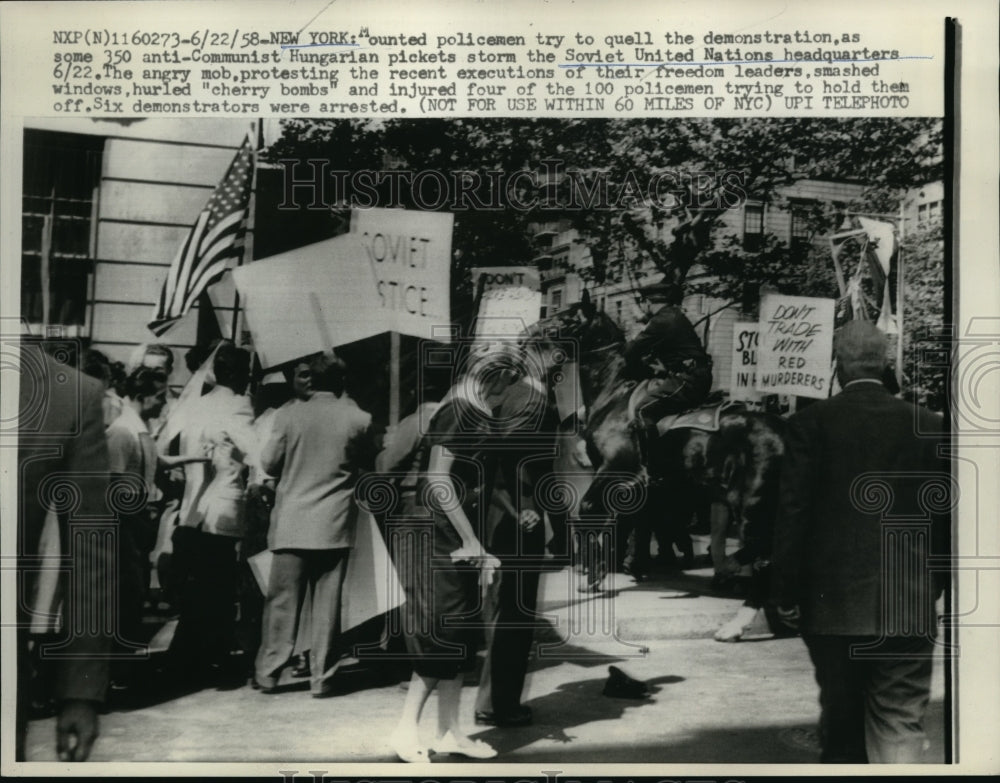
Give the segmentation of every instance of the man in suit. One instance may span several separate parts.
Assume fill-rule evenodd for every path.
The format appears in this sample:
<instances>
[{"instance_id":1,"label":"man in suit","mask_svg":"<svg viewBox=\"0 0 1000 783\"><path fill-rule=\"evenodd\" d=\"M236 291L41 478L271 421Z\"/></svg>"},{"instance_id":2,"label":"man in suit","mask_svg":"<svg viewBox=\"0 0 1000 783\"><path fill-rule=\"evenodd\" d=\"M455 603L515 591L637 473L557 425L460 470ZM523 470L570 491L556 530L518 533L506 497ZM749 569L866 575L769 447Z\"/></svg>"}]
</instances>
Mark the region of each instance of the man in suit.
<instances>
[{"instance_id":1,"label":"man in suit","mask_svg":"<svg viewBox=\"0 0 1000 783\"><path fill-rule=\"evenodd\" d=\"M886 365L887 340L871 322L852 321L837 332L834 346L841 393L803 409L789 421L773 553L773 597L778 617L791 627L799 626L814 666L819 689L821 761L827 763L910 763L919 761L926 742L922 723L929 696L936 621L934 605L938 592L927 557L946 553L949 533L947 510L951 487L947 465L941 456L943 421L938 415L893 398L880 381Z\"/></svg>"},{"instance_id":2,"label":"man in suit","mask_svg":"<svg viewBox=\"0 0 1000 783\"><path fill-rule=\"evenodd\" d=\"M341 590L348 555L354 543L357 510L353 497L356 477L371 419L344 392L344 366L333 354L319 356L311 361L313 394L310 398L276 411L270 436L261 453L261 466L268 474L278 477L268 541L273 556L264 611L262 640L256 662L255 687L267 694L289 681L281 677L292 665L302 606L308 592L311 598L311 691L314 698L332 695L332 680L342 653L339 637Z\"/></svg>"},{"instance_id":3,"label":"man in suit","mask_svg":"<svg viewBox=\"0 0 1000 783\"><path fill-rule=\"evenodd\" d=\"M54 508L59 523L62 555L69 558L69 573L63 575L63 597L73 596L73 602L63 601L65 638L50 651L57 660L55 694L59 709L56 727L57 754L61 761L86 761L98 733L98 711L105 698L108 682L108 657L114 632L108 627L107 586L113 564L113 520L108 507L108 454L104 430L102 400L105 392L100 383L49 357L38 343L21 345L18 426L18 537L19 577L16 724L16 759L23 760L30 684L29 625L30 590L39 577L40 539L48 512ZM80 625L79 617L90 617L98 622Z\"/></svg>"}]
</instances>

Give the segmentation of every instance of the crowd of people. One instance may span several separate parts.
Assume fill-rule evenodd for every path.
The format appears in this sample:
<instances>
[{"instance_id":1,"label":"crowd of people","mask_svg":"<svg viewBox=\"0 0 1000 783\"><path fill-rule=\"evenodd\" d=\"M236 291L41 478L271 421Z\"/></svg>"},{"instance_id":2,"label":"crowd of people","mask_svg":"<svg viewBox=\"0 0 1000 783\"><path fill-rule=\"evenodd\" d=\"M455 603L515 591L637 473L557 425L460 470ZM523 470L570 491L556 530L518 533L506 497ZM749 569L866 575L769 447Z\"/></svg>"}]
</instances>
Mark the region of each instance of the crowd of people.
<instances>
[{"instance_id":1,"label":"crowd of people","mask_svg":"<svg viewBox=\"0 0 1000 783\"><path fill-rule=\"evenodd\" d=\"M175 354L164 344L142 345L125 368L90 350L80 363L82 407L52 398L39 432L68 433L60 464L38 462L36 483L55 468L85 472L93 486L82 487L86 502L99 507L113 495L106 482L138 482L142 502L96 511L117 519L117 563L90 554L90 564L117 571L117 623L110 653L66 666L47 683L59 706L58 745L61 759L85 759L96 734L96 705L105 698L108 680L119 690L139 687L129 653L148 642L141 632L143 611L167 602L178 617L167 655L169 675L189 687L233 682L270 694L307 684L313 698L337 696L337 673L352 653L341 619L342 593L362 504L355 493L360 476L373 471L393 477L395 508L376 515L406 599L398 609L401 640L384 631L375 646L401 645L412 671L390 747L403 762L425 762L433 752L483 759L497 755L493 747L464 733L460 709L462 683L486 645L473 718L480 725L519 726L534 720L522 699L547 530L560 539L566 520L537 505L534 488L553 468L552 442L519 436L556 431L538 423L553 414L544 381L524 372L510 343L478 343L471 348L449 390L386 433L375 432L371 414L346 391L351 370L333 351L302 358L283 367L281 375L254 376L251 353L224 340L188 352L191 379L179 395L169 389ZM864 451L866 471L892 468L890 452L909 454L904 470L941 466L927 445L911 448L906 423L914 413L880 386L887 346L872 326L846 331L838 346L843 393L794 417L778 527L783 545L774 552L777 616L788 629L802 626L821 690L824 761L912 760L929 687L929 660L900 667L912 648L902 642L887 662L875 659L859 674L848 645L883 634L872 605L879 565L835 531L846 519L876 535L877 521L829 496L855 473L860 420L876 415L896 423L884 446ZM692 352L676 368L694 380L662 383L643 408L644 438L653 437L650 410L708 392L711 364ZM29 711L23 695L33 692L28 633L19 652L19 738ZM438 693L437 738L428 746L417 729L429 697ZM28 553L37 551L48 507L27 508ZM105 652L99 635L76 640L84 651ZM691 325L663 319L667 332L688 334ZM31 437L22 441L22 460L30 456ZM918 652L929 653L928 641L921 638ZM818 573L821 585L802 586ZM924 430L940 426L924 416ZM843 475L828 486L820 477Z\"/></svg>"},{"instance_id":2,"label":"crowd of people","mask_svg":"<svg viewBox=\"0 0 1000 783\"><path fill-rule=\"evenodd\" d=\"M441 694L437 751L488 759L494 749L468 738L460 728L458 702L463 676L475 665L480 633L476 629L480 587L489 594L490 651L499 653L503 666L485 665L475 714L479 724L516 726L532 719L520 700L531 642L530 616L538 586L537 569L523 579L500 574L501 559L544 551L544 530L539 513L530 509L530 487L520 485L513 453L501 460L496 413L503 409L510 434L539 390L510 369L509 353L489 351L475 357L444 399L423 406L427 427L399 425L387 441L372 428L372 416L344 391L349 369L334 353L310 355L260 379L250 397L251 354L225 341L188 353L191 379L180 394L170 391L174 352L163 344L140 345L127 366L117 366L97 351L87 351L78 365L99 384L103 437L90 433L105 458L108 481L124 481L142 501L106 509L118 522L116 621L109 676L112 692L148 687L139 679L148 672L130 655L150 641L142 617L158 607L177 615L160 683L185 689L246 683L265 695L307 684L316 699L335 695L337 669L353 656L341 628L341 595L360 508L354 493L359 475L374 470L378 455L384 471L397 475L403 516L412 528L380 518L405 594L404 640L381 638L382 648L400 641L412 662L413 675L392 746L402 760L421 760L428 751L418 747L416 726L428 694L437 686ZM36 655L26 688L40 710L40 696L60 700ZM250 566L261 552L270 553L262 572ZM501 509L486 530L486 518L492 507ZM467 619L465 624L444 622L452 614ZM435 534L423 535L432 520Z\"/></svg>"}]
</instances>

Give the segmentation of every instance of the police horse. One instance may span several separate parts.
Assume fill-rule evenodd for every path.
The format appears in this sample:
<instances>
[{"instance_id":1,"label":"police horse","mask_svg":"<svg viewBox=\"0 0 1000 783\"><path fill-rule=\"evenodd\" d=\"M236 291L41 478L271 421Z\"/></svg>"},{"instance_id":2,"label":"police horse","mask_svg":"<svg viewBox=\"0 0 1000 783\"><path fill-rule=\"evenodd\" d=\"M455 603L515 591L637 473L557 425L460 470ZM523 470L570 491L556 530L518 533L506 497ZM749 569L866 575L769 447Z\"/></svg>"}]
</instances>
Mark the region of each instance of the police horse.
<instances>
[{"instance_id":1,"label":"police horse","mask_svg":"<svg viewBox=\"0 0 1000 783\"><path fill-rule=\"evenodd\" d=\"M739 639L766 598L767 566L773 517L776 512L778 472L783 451L783 420L777 415L746 410L744 406L717 404L669 417L658 424L661 436L655 447L663 450L654 462L665 475L649 477L641 459L634 406L640 390L623 376L625 335L612 319L585 301L535 324L522 336L522 349L544 372L555 405L561 400L559 442L551 482L536 489L543 504L562 504L568 513L582 567L581 590L599 591L610 565L614 523L637 513L679 514L672 524L686 527L692 513L691 490L698 486L708 491L714 514L727 514L740 525L743 561L753 563L754 570L747 605L715 635L721 642ZM662 490L663 505L646 509L650 480ZM724 548L724 536L715 543ZM721 553L712 555L718 565Z\"/></svg>"}]
</instances>

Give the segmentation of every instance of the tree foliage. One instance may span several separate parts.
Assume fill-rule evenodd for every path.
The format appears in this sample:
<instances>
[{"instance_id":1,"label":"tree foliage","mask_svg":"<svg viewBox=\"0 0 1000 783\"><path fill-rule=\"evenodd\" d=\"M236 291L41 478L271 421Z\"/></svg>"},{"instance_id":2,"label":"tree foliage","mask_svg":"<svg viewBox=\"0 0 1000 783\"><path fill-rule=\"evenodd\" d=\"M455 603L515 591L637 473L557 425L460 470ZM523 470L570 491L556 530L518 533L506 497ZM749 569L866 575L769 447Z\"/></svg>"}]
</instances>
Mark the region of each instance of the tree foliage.
<instances>
[{"instance_id":1,"label":"tree foliage","mask_svg":"<svg viewBox=\"0 0 1000 783\"><path fill-rule=\"evenodd\" d=\"M561 196L569 195L566 180L574 178L583 185L605 184L606 199L565 198L541 199L523 208L469 209L458 213L454 246L466 264L520 263L531 259L530 226L535 223L562 218L579 231L596 265L653 261L662 273L682 282L693 264L703 262L702 254L713 251L713 231L721 214L740 205L741 195L780 203L779 189L802 178L849 180L866 184L865 208L891 212L904 189L941 178L941 127L937 120L876 118L815 119L587 119L461 118L445 119L369 121L357 120L296 120L285 122L282 138L267 152L270 160L326 158L335 169L381 171L389 168L478 175L482 184L475 190L489 203L489 172L528 172L534 174L536 191L549 171L562 179ZM394 201L390 181L377 187L380 203L413 207L412 194L404 188ZM424 180L424 201L434 202L435 181ZM817 216L812 228L819 232L830 228L828 215L825 226Z\"/></svg>"},{"instance_id":2,"label":"tree foliage","mask_svg":"<svg viewBox=\"0 0 1000 783\"><path fill-rule=\"evenodd\" d=\"M906 236L902 244L902 263L904 271L904 317L906 325L903 345L904 391L911 401L937 411L944 411L947 403L948 364L945 360L951 349L950 334L944 320L944 298L947 294L945 286L944 242L941 223L936 222Z\"/></svg>"},{"instance_id":3,"label":"tree foliage","mask_svg":"<svg viewBox=\"0 0 1000 783\"><path fill-rule=\"evenodd\" d=\"M941 121L921 118L751 118L605 119L500 118L397 120L292 120L284 123L282 137L266 152L267 159L329 159L332 169L348 172L399 170L443 173L446 177L425 176L418 194L387 179L367 189L377 193L377 205L422 208L439 203L437 188L454 188L458 177L485 208L457 208L453 196L439 207L455 211L453 284L456 312L471 302L467 271L471 266L525 264L540 253L532 239L539 225L556 222L575 229L589 251L589 267L575 270L587 280L634 279L651 264L666 278L684 284L695 266L703 273L689 286L733 301L751 301L765 282L787 293L836 297L837 287L828 253L821 242L792 249L766 236L761 248L749 252L721 228L724 215L751 197L779 209L789 207L781 190L803 178L861 183L865 189L859 202L811 205L802 216L813 238L836 232L849 212L898 213L901 196L910 188L943 178ZM942 295L921 288L918 321L939 319ZM930 270L939 256L921 252L919 240L913 239L915 253ZM338 193L345 210L354 193ZM501 204L496 201L500 181Z\"/></svg>"}]
</instances>

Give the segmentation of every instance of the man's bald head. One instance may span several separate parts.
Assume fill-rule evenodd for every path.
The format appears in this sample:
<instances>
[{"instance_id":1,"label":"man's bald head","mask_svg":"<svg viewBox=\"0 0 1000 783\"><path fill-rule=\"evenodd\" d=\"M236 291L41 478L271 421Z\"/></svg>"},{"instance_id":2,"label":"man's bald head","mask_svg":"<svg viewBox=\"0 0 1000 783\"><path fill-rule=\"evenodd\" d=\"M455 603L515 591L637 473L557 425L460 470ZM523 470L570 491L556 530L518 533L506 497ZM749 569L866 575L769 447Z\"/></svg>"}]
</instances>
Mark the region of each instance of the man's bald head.
<instances>
[{"instance_id":1,"label":"man's bald head","mask_svg":"<svg viewBox=\"0 0 1000 783\"><path fill-rule=\"evenodd\" d=\"M834 336L834 352L837 362L838 379L842 387L852 381L862 379L872 379L881 380L888 364L888 339L871 321L852 320L837 330Z\"/></svg>"}]
</instances>

